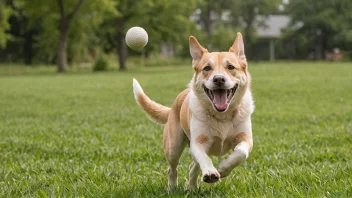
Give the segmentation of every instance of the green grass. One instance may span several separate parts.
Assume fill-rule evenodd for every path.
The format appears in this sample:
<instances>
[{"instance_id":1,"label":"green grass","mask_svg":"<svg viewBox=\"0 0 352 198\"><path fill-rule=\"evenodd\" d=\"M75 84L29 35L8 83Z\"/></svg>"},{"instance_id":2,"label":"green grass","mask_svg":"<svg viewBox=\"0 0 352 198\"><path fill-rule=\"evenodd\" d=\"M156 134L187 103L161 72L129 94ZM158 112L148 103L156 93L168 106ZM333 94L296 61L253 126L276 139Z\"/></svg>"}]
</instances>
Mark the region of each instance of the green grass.
<instances>
[{"instance_id":1,"label":"green grass","mask_svg":"<svg viewBox=\"0 0 352 198\"><path fill-rule=\"evenodd\" d=\"M171 193L166 193L167 179L167 164L162 152L162 127L148 120L135 103L132 93L132 78L136 77L151 98L165 105L171 105L178 93L185 88L192 76L191 66L146 69L123 73L71 74L61 75L50 74L32 75L0 76L0 197L69 197L73 196L94 197L277 197L352 197L352 63L263 63L249 65L253 80L252 87L256 105L256 110L252 117L254 138L254 149L245 163L235 169L229 177L213 185L200 182L200 188L196 193L184 190L191 159L188 148L182 157L179 168L179 187ZM213 158L216 165L220 159Z\"/></svg>"}]
</instances>

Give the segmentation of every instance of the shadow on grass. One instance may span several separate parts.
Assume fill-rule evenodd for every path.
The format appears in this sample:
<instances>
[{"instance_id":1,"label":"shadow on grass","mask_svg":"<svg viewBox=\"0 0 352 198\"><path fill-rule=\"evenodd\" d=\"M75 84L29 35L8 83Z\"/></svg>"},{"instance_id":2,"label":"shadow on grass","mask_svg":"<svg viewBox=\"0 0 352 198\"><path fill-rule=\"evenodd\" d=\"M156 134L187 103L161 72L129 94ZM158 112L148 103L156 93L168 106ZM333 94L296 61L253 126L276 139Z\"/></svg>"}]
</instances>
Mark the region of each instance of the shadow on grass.
<instances>
[{"instance_id":1,"label":"shadow on grass","mask_svg":"<svg viewBox=\"0 0 352 198\"><path fill-rule=\"evenodd\" d=\"M170 191L167 191L166 186L167 188L167 183L163 183L162 186L153 184L155 185L150 185L151 182L143 182L143 185L137 186L133 186L125 188L122 192L116 192L115 196L118 197L226 197L226 192L223 191L226 190L220 187L222 186L210 184L200 183L200 187L196 190L192 191L193 190L187 190L185 186L179 184L176 188ZM205 188L207 189L202 188L203 186L204 185L214 185L210 188ZM106 194L110 196L112 195L110 194Z\"/></svg>"}]
</instances>

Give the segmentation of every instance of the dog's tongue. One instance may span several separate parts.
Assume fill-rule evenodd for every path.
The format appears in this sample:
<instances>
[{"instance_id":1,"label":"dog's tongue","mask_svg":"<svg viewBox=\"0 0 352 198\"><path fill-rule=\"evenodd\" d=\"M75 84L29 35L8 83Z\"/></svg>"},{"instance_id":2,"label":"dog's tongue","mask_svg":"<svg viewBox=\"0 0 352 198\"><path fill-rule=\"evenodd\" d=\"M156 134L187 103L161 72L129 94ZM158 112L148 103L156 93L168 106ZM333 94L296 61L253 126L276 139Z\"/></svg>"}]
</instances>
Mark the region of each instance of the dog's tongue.
<instances>
[{"instance_id":1,"label":"dog's tongue","mask_svg":"<svg viewBox=\"0 0 352 198\"><path fill-rule=\"evenodd\" d=\"M226 110L227 106L228 106L227 101L227 94L226 90L214 90L213 93L214 97L213 102L216 108L216 109L221 111Z\"/></svg>"}]
</instances>

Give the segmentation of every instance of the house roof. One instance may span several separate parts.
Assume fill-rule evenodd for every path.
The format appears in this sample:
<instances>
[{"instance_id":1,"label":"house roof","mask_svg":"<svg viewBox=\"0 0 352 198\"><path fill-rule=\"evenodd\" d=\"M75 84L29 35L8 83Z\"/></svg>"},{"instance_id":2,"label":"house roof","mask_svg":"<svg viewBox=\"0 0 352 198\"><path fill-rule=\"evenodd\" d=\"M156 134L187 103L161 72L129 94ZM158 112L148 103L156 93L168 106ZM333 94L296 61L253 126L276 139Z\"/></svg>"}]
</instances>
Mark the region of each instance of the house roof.
<instances>
[{"instance_id":1,"label":"house roof","mask_svg":"<svg viewBox=\"0 0 352 198\"><path fill-rule=\"evenodd\" d=\"M291 18L289 16L283 15L270 15L270 16L263 18L259 21L263 21L264 23L264 25L258 25L257 29L258 37L261 38L278 38L281 34L281 30L286 27L287 27L290 22Z\"/></svg>"}]
</instances>

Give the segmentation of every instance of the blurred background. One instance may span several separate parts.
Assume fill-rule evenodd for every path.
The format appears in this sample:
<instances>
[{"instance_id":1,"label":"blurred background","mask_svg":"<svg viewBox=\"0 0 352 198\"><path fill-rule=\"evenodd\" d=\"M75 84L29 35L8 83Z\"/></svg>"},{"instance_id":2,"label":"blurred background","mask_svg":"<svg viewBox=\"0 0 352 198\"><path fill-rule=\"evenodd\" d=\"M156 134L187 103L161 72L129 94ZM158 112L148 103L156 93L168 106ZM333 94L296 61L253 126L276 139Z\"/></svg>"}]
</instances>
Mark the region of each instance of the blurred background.
<instances>
[{"instance_id":1,"label":"blurred background","mask_svg":"<svg viewBox=\"0 0 352 198\"><path fill-rule=\"evenodd\" d=\"M215 1L207 0L140 0L136 1L130 0L0 0L0 69L12 64L22 68L44 65L53 68L59 72L63 72L80 68L86 68L90 70L118 70L122 71L136 67L142 63L147 66L177 64L185 59L189 60L188 37L193 34L209 51L226 51L235 39L236 32L243 32L247 57L250 61L307 60L347 61L352 60L352 1L346 0L222 0ZM129 28L135 26L141 26L149 33L149 42L143 50L134 51L125 46L125 34Z\"/></svg>"}]
</instances>

